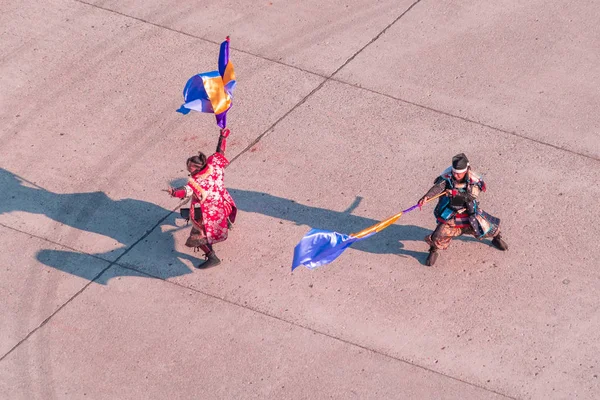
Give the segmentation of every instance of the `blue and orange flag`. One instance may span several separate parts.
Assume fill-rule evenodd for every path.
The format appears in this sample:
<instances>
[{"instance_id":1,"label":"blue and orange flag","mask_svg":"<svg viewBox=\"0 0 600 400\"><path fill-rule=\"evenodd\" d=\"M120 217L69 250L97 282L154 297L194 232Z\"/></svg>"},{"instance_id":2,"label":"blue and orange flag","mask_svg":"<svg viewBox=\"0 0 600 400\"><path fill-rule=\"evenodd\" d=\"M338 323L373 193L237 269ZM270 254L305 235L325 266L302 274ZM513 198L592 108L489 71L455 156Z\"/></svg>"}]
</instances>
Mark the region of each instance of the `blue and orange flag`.
<instances>
[{"instance_id":1,"label":"blue and orange flag","mask_svg":"<svg viewBox=\"0 0 600 400\"><path fill-rule=\"evenodd\" d=\"M318 229L311 229L300 241L296 246L294 250L294 255L292 263L292 271L299 266L304 266L309 269L314 269L320 266L331 263L336 259L349 247L354 243L368 238L388 227L397 221L402 215L411 211L420 206L417 204L406 209L385 220L382 221L359 232L348 235L336 232L327 231ZM443 192L427 200L428 203L446 194Z\"/></svg>"},{"instance_id":2,"label":"blue and orange flag","mask_svg":"<svg viewBox=\"0 0 600 400\"><path fill-rule=\"evenodd\" d=\"M202 73L195 75L188 80L183 91L184 103L178 111L184 114L188 113L192 110L200 112L211 113L215 114L217 125L222 128L226 128L226 115L232 104L233 93L236 83L234 68L233 64L229 58L229 36L225 41L221 43L218 64L218 71L214 71Z\"/></svg>"}]
</instances>

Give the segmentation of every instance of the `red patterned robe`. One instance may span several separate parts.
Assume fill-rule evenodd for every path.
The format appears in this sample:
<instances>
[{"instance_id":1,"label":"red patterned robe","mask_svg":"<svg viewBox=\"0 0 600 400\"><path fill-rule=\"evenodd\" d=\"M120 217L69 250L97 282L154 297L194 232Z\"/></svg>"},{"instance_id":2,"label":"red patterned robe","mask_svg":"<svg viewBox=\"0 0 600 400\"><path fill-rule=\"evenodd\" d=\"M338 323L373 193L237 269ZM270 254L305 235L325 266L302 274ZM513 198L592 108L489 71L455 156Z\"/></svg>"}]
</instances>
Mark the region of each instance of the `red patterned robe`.
<instances>
[{"instance_id":1,"label":"red patterned robe","mask_svg":"<svg viewBox=\"0 0 600 400\"><path fill-rule=\"evenodd\" d=\"M191 197L190 218L193 223L193 228L186 245L190 247L198 247L202 245L218 243L227 239L228 233L228 221L235 222L237 209L233 200L224 185L224 169L230 163L223 154L218 152L208 157L206 167L190 178L184 187L175 189L173 195L180 198ZM202 215L197 215L200 210Z\"/></svg>"}]
</instances>

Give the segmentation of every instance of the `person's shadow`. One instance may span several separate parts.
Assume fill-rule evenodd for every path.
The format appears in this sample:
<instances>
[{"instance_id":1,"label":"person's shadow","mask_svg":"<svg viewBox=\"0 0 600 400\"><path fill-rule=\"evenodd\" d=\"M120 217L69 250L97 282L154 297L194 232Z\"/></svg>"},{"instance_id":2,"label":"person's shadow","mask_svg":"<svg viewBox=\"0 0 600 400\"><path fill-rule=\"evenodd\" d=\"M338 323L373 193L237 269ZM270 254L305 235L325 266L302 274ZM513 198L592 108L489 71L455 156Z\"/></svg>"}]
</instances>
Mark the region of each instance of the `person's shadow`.
<instances>
[{"instance_id":1,"label":"person's shadow","mask_svg":"<svg viewBox=\"0 0 600 400\"><path fill-rule=\"evenodd\" d=\"M36 185L0 167L0 215L12 212L21 212L44 215L57 222L80 230L94 233L114 239L119 244L114 250L91 255L110 262L116 259L140 239L140 227L146 231L150 230L157 224L174 226L177 215L169 210L148 202L134 199L113 200L103 192L71 193L63 194L50 191ZM152 269L151 274L164 279L193 272L182 260L189 260L193 265L198 264L200 260L192 255L176 251L174 245L173 230L163 232L158 226L152 233L153 240L158 234L157 243L147 247L147 259L166 259L164 267ZM44 264L71 274L90 280L94 279L99 270L95 268L89 268L89 255L76 251L43 249L39 251L35 257ZM119 269L121 275L140 275L136 272L126 269ZM96 282L106 284L105 280L101 277Z\"/></svg>"},{"instance_id":2,"label":"person's shadow","mask_svg":"<svg viewBox=\"0 0 600 400\"><path fill-rule=\"evenodd\" d=\"M153 261L158 267L141 266L143 271L151 267L150 274L163 279L191 273L192 269L183 260L196 265L201 261L190 253L183 253L175 250L173 229L162 231L161 225L175 226L175 220L179 217L177 213L148 202L134 199L113 200L103 192L93 192L60 194L45 189L0 167L0 215L12 212L23 212L44 215L57 222L80 230L94 233L114 239L121 245L114 250L91 255L107 261L119 261L118 257L140 241L140 227L145 228L146 232L153 229L152 236L154 243L145 247L144 258ZM363 199L358 197L342 212L302 204L266 193L230 188L229 191L240 211L257 213L279 219L289 221L312 228L323 229L347 234L359 231L380 221L350 214ZM389 254L413 257L423 264L427 255L426 246L422 252L405 249L401 241L421 241L432 231L415 225L405 225L400 221L369 239L355 243L352 248L368 253ZM99 270L87 267L90 255L75 251L43 249L37 253L37 259L44 264L92 281ZM136 271L121 268L119 274L140 276ZM457 240L476 241L473 237L462 236ZM103 274L96 282L107 284ZM288 249L291 255L294 249ZM178 225L183 225L181 218Z\"/></svg>"}]
</instances>

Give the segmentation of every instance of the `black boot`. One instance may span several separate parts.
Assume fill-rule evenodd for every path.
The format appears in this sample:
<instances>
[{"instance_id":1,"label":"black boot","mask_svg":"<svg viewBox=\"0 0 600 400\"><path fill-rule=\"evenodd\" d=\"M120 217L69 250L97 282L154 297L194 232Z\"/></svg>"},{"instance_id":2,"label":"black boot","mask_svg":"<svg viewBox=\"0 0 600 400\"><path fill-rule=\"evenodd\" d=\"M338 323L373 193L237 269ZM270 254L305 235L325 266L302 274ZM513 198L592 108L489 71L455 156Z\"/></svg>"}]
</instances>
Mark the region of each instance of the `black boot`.
<instances>
[{"instance_id":1,"label":"black boot","mask_svg":"<svg viewBox=\"0 0 600 400\"><path fill-rule=\"evenodd\" d=\"M503 251L508 250L508 246L507 244L502 238L500 234L497 234L492 240L492 245L498 249Z\"/></svg>"},{"instance_id":2,"label":"black boot","mask_svg":"<svg viewBox=\"0 0 600 400\"><path fill-rule=\"evenodd\" d=\"M219 258L216 255L214 251L210 251L212 252L205 254L206 260L198 265L197 268L202 269L204 269L219 265L221 262Z\"/></svg>"},{"instance_id":3,"label":"black boot","mask_svg":"<svg viewBox=\"0 0 600 400\"><path fill-rule=\"evenodd\" d=\"M433 266L435 263L438 257L437 247L431 246L429 252L429 254L426 260L426 263L424 263L428 266Z\"/></svg>"}]
</instances>

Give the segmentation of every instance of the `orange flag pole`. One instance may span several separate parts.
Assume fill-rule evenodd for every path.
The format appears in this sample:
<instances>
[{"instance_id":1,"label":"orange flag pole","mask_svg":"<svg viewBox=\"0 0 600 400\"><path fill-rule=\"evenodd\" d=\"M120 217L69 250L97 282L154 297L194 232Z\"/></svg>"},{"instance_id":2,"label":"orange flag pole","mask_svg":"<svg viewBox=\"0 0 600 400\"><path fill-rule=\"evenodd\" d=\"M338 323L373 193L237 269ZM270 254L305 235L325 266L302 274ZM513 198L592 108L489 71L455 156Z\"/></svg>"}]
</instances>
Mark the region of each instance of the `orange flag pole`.
<instances>
[{"instance_id":1,"label":"orange flag pole","mask_svg":"<svg viewBox=\"0 0 600 400\"><path fill-rule=\"evenodd\" d=\"M362 238L368 235L373 233L377 233L388 227L397 221L402 215L406 210L404 210L387 219L367 228L355 233L350 234L351 237ZM446 194L445 191L427 200L425 203L432 201ZM413 210L415 206L411 207L408 210Z\"/></svg>"}]
</instances>

